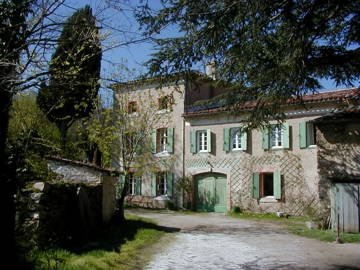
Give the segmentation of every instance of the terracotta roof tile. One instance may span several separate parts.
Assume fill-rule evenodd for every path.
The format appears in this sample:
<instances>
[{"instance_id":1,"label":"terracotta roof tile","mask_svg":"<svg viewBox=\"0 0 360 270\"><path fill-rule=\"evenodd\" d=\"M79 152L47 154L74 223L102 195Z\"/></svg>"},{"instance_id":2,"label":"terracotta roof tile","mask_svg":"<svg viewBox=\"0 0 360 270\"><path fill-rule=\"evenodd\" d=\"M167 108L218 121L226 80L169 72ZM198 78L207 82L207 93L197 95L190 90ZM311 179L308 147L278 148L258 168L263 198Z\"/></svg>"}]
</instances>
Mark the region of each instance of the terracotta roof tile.
<instances>
[{"instance_id":1,"label":"terracotta roof tile","mask_svg":"<svg viewBox=\"0 0 360 270\"><path fill-rule=\"evenodd\" d=\"M316 93L312 94L308 94L298 98L292 98L287 100L285 104L292 104L290 105L305 103L318 103L330 101L339 101L347 99L356 99L360 100L360 87L355 87L357 88L352 88L337 90ZM184 114L185 116L192 115L200 115L212 113L218 113L228 111L228 108L218 106L210 109L203 108L205 109L200 108L197 110L189 111ZM237 110L247 110L255 107L256 105L255 101L248 101L236 107Z\"/></svg>"}]
</instances>

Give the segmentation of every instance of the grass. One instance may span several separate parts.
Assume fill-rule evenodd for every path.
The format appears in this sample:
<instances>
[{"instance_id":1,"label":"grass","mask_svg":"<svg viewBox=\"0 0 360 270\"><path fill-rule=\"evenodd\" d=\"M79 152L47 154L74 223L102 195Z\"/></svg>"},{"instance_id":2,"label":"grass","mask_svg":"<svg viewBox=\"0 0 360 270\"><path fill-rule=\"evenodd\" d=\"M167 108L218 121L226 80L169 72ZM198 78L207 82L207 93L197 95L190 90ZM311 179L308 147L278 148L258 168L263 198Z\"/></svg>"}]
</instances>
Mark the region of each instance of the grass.
<instances>
[{"instance_id":1,"label":"grass","mask_svg":"<svg viewBox=\"0 0 360 270\"><path fill-rule=\"evenodd\" d=\"M73 270L77 269L84 270L98 270L102 269L111 270L116 270L141 269L144 264L150 259L150 256L144 255L142 251L146 248L156 243L168 232L175 231L171 228L167 228L158 226L150 220L133 216L126 215L126 222L122 225L113 225L99 234L99 235L86 245L72 250L68 250L57 248L44 251L34 251L29 254L28 258L35 268L33 269L46 270L54 269L59 270Z\"/></svg>"},{"instance_id":2,"label":"grass","mask_svg":"<svg viewBox=\"0 0 360 270\"><path fill-rule=\"evenodd\" d=\"M247 213L243 212L239 213L230 212L229 215L230 216L237 218L249 219L275 222L290 232L297 235L310 238L316 239L327 242L335 242L337 235L337 233L331 230L308 229L305 224L305 221L310 221L309 217L291 217L287 218L279 217L275 214L271 213L260 213L262 214ZM341 240L345 243L351 243L360 242L360 234L346 233L340 233Z\"/></svg>"},{"instance_id":3,"label":"grass","mask_svg":"<svg viewBox=\"0 0 360 270\"><path fill-rule=\"evenodd\" d=\"M335 241L337 237L337 233L331 230L330 230L309 229L303 224L289 223L291 224L287 224L287 229L292 233L300 236L317 239L322 241L329 242L333 242ZM345 243L351 243L360 242L360 234L350 233L340 233L340 239Z\"/></svg>"}]
</instances>

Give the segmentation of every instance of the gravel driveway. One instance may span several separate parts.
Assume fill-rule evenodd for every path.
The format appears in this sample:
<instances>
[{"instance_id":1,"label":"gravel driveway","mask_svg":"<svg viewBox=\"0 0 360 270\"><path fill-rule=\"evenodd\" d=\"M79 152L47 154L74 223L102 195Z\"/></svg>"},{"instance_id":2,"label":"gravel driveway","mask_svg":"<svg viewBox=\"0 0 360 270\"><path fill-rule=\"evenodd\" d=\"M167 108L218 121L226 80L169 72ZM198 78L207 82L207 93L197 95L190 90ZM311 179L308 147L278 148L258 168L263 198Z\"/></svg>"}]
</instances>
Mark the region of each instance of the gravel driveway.
<instances>
[{"instance_id":1,"label":"gravel driveway","mask_svg":"<svg viewBox=\"0 0 360 270\"><path fill-rule=\"evenodd\" d=\"M180 214L149 212L138 210L132 210L127 212L139 216L153 219L161 226L182 229L175 236L175 240L159 250L152 261L144 268L148 270L183 269L252 269L360 269L360 244L343 244L327 243L293 235L279 228L276 223L238 219L219 214L180 215Z\"/></svg>"}]
</instances>

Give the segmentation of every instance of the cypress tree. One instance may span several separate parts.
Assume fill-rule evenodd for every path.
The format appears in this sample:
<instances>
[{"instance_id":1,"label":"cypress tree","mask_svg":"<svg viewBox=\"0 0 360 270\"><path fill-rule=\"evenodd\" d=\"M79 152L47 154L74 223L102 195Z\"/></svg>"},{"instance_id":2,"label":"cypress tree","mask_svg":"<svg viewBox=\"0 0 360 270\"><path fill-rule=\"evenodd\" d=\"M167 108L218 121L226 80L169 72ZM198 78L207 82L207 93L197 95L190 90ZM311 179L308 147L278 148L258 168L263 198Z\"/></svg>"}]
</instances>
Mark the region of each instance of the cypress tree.
<instances>
[{"instance_id":1,"label":"cypress tree","mask_svg":"<svg viewBox=\"0 0 360 270\"><path fill-rule=\"evenodd\" d=\"M58 40L58 45L52 57L49 67L49 80L48 84L43 83L40 89L37 100L38 104L41 109L48 117L50 121L55 123L60 130L63 146L65 145L65 140L67 132L69 128L75 120L89 116L94 109L99 87L99 82L102 52L96 20L92 13L92 9L88 5L77 11L66 21L61 34Z\"/></svg>"}]
</instances>

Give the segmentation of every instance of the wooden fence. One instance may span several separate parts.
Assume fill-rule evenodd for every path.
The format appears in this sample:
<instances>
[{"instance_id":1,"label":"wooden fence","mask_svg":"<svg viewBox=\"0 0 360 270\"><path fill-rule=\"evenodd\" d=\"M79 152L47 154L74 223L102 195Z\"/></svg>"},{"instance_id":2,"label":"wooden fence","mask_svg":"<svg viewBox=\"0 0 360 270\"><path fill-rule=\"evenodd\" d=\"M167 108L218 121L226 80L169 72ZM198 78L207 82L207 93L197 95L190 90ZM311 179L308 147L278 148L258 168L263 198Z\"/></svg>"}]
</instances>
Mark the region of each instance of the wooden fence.
<instances>
[{"instance_id":1,"label":"wooden fence","mask_svg":"<svg viewBox=\"0 0 360 270\"><path fill-rule=\"evenodd\" d=\"M337 183L332 185L331 190L331 225L332 229L336 231L338 228L340 232L347 232L360 233L360 183Z\"/></svg>"}]
</instances>

